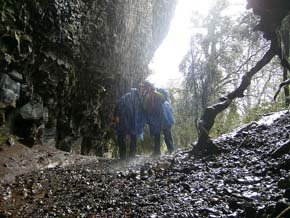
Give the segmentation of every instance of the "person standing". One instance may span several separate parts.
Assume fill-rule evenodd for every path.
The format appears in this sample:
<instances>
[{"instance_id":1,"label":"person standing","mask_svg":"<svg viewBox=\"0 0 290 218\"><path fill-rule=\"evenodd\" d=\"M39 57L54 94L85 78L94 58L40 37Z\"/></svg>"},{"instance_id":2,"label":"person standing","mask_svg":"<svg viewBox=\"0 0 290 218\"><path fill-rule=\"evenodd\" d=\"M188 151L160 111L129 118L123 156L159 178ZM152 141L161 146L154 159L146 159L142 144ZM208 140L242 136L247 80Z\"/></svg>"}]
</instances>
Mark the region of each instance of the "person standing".
<instances>
[{"instance_id":1,"label":"person standing","mask_svg":"<svg viewBox=\"0 0 290 218\"><path fill-rule=\"evenodd\" d=\"M142 106L141 91L135 88L131 88L129 92L123 95L118 102L115 109L114 114L112 121L115 125L117 135L119 150L120 159L125 161L127 154L126 136L130 136L130 144L129 157L134 158L136 154L137 138L143 136L143 129L145 124L145 120L144 113Z\"/></svg>"},{"instance_id":2,"label":"person standing","mask_svg":"<svg viewBox=\"0 0 290 218\"><path fill-rule=\"evenodd\" d=\"M161 145L160 136L162 131L164 135L164 139L168 150L171 154L175 149L173 142L172 134L171 129L174 123L173 113L171 105L168 96L168 92L166 96L164 92L163 95L161 92L156 90L154 86L149 82L145 82L144 85L145 94L143 102L143 105L147 123L148 123L150 131L150 135L154 136L154 150L153 155L161 155Z\"/></svg>"}]
</instances>

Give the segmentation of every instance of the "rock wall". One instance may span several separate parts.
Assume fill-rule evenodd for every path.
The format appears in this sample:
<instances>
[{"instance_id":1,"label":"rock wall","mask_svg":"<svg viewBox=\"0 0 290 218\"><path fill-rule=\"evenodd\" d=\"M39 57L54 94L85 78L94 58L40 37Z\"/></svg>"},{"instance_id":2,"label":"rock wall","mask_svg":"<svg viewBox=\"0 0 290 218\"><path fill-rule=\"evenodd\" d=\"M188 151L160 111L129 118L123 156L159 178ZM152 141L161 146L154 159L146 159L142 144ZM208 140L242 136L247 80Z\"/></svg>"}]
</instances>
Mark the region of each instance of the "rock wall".
<instances>
[{"instance_id":1,"label":"rock wall","mask_svg":"<svg viewBox=\"0 0 290 218\"><path fill-rule=\"evenodd\" d=\"M110 119L116 99L130 87L135 86L148 75L148 64L158 46L166 35L175 7L175 0L74 0L70 1L60 0L25 0L20 3L15 0L8 0L0 3L2 21L0 25L0 108L1 112L0 121L2 129L8 129L13 134L17 135L23 143L30 145L37 143L44 143L68 151L73 151L87 154L93 149L98 155L102 155L106 150L112 135L112 130L110 126Z\"/></svg>"}]
</instances>

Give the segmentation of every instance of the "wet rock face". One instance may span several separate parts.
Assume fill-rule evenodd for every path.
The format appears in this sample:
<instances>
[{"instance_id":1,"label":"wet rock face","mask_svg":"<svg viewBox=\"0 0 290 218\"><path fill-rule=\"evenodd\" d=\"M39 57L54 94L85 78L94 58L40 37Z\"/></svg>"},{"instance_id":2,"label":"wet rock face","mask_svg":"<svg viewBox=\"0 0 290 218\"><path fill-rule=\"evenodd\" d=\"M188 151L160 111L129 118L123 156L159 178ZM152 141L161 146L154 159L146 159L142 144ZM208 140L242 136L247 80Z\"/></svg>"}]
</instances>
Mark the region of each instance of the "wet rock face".
<instances>
[{"instance_id":1,"label":"wet rock face","mask_svg":"<svg viewBox=\"0 0 290 218\"><path fill-rule=\"evenodd\" d=\"M285 0L270 1L258 0L247 0L248 3L247 6L248 9L252 8L255 15L259 15L260 19L259 23L256 25L254 29L257 30L262 31L264 34L264 38L270 40L274 40L276 36L275 32L279 27L280 29L281 23L283 26L283 19L288 15L290 7L290 5L289 1Z\"/></svg>"},{"instance_id":2,"label":"wet rock face","mask_svg":"<svg viewBox=\"0 0 290 218\"><path fill-rule=\"evenodd\" d=\"M146 157L139 157L134 161L127 163L121 163L115 160L101 160L97 163L92 163L64 168L55 168L17 177L13 184L0 184L0 212L1 216L22 217L150 217L229 217L236 218L245 217L249 218L258 217L275 217L290 205L290 177L289 170L285 169L284 165L289 159L289 154L285 154L278 158L273 158L272 152L280 146L280 142L290 140L286 126L290 123L289 111L271 125L260 124L250 125L233 134L219 138L214 142L225 148L220 155L207 157L200 159L189 158L187 151L179 150L172 156L163 156L157 160ZM289 211L282 217L289 217Z\"/></svg>"},{"instance_id":3,"label":"wet rock face","mask_svg":"<svg viewBox=\"0 0 290 218\"><path fill-rule=\"evenodd\" d=\"M147 66L155 51L166 34L175 6L175 1L158 0L122 1L107 1L103 0L91 1L76 0L70 1L60 0L48 1L26 0L21 3L15 0L10 0L0 4L6 28L1 28L3 48L1 52L0 61L1 82L0 86L0 99L3 104L1 114L4 126L5 120L10 120L12 131L33 145L39 128L44 124L44 129L42 139L44 143L52 145L64 150L80 152L80 144L84 147L88 144L101 155L111 132L109 124L114 102L122 94L131 86L135 86L146 77L148 71ZM16 110L11 110L10 104ZM15 33L10 29L16 29ZM89 150L88 147L81 150ZM28 107L32 112L28 112Z\"/></svg>"}]
</instances>

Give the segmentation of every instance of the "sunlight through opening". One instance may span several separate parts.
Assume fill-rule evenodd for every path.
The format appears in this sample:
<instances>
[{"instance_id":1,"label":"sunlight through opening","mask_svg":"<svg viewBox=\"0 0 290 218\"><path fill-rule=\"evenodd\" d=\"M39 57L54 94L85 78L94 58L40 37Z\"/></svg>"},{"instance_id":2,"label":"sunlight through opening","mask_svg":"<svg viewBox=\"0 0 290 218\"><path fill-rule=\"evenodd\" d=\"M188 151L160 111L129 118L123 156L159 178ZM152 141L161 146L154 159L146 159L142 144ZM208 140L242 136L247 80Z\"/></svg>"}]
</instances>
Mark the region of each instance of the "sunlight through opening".
<instances>
[{"instance_id":1,"label":"sunlight through opening","mask_svg":"<svg viewBox=\"0 0 290 218\"><path fill-rule=\"evenodd\" d=\"M149 69L153 72L147 79L158 87L178 87L182 81L182 75L179 71L178 67L184 56L189 48L190 42L190 38L194 30L191 23L191 19L194 14L199 14L200 17L207 15L211 5L214 0L206 0L200 1L194 0L178 0L174 16L171 22L171 25L167 36L156 52L150 64L149 65ZM227 15L231 15L233 16L242 12L245 11L246 0L231 0L229 9L227 11Z\"/></svg>"}]
</instances>

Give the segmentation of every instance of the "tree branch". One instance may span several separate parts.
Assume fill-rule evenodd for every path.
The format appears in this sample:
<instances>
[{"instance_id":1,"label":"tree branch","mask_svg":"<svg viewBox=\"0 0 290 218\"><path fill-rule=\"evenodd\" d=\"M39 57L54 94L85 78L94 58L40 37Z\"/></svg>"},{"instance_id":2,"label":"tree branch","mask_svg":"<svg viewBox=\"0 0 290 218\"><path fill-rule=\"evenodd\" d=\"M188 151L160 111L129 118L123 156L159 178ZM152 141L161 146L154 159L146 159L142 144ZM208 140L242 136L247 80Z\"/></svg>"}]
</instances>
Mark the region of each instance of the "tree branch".
<instances>
[{"instance_id":1,"label":"tree branch","mask_svg":"<svg viewBox=\"0 0 290 218\"><path fill-rule=\"evenodd\" d=\"M269 49L264 55L260 61L258 61L254 67L243 75L241 83L238 88L233 91L224 97L219 100L221 101L209 107L207 107L202 116L198 127L200 132L199 137L197 144L193 148L191 154L202 155L210 154L215 153L219 150L217 148L210 139L209 133L214 124L215 119L217 115L228 107L235 98L244 97L244 92L250 84L253 76L266 65L268 64L277 53L277 45L276 41L272 41Z\"/></svg>"},{"instance_id":2,"label":"tree branch","mask_svg":"<svg viewBox=\"0 0 290 218\"><path fill-rule=\"evenodd\" d=\"M278 95L283 87L290 84L290 78L286 80L281 83L280 84L278 89L274 96L274 100L275 102Z\"/></svg>"}]
</instances>

